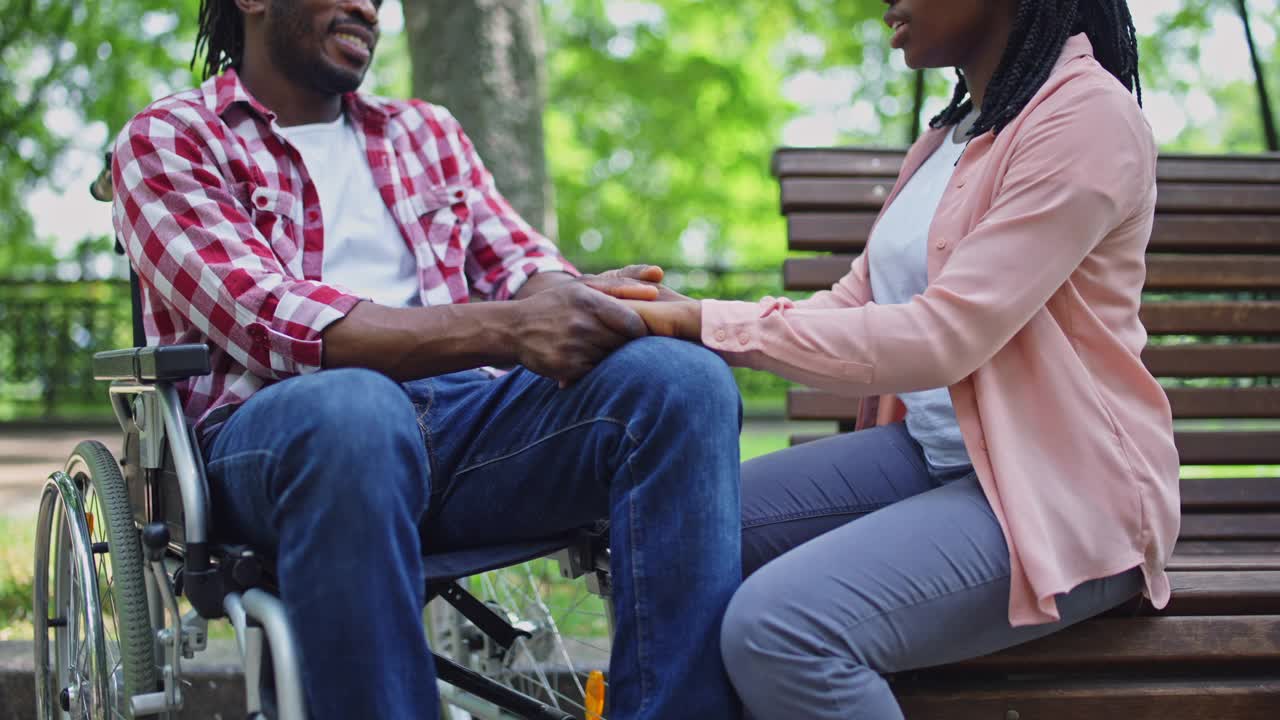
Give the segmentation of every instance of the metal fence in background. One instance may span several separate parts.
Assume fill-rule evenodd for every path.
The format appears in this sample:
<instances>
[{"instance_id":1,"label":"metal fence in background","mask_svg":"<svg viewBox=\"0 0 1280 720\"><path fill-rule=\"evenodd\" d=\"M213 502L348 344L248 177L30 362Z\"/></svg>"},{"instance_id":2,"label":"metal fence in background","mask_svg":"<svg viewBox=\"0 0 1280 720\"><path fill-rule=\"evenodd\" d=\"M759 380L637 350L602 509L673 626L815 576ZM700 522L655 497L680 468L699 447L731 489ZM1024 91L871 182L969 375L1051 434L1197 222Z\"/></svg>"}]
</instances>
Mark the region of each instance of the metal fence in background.
<instances>
[{"instance_id":1,"label":"metal fence in background","mask_svg":"<svg viewBox=\"0 0 1280 720\"><path fill-rule=\"evenodd\" d=\"M114 280L73 282L0 280L0 417L61 416L81 414L87 406L96 404L104 411L107 407L101 386L92 379L91 356L97 350L128 346L131 342L128 283Z\"/></svg>"}]
</instances>

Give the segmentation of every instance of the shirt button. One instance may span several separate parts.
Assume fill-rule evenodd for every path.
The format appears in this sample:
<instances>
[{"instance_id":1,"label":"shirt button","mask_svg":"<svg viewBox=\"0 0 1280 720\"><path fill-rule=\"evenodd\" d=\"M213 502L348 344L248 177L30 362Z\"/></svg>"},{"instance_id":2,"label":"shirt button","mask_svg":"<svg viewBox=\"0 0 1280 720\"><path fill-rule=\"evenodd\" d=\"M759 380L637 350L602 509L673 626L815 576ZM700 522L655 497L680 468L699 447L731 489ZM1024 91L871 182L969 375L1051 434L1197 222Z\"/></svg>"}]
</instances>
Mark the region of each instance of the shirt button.
<instances>
[{"instance_id":1,"label":"shirt button","mask_svg":"<svg viewBox=\"0 0 1280 720\"><path fill-rule=\"evenodd\" d=\"M453 196L455 200L462 200L465 196L464 191L456 191Z\"/></svg>"},{"instance_id":2,"label":"shirt button","mask_svg":"<svg viewBox=\"0 0 1280 720\"><path fill-rule=\"evenodd\" d=\"M940 239L936 242L935 247L940 250L947 248L947 241L944 239Z\"/></svg>"},{"instance_id":3,"label":"shirt button","mask_svg":"<svg viewBox=\"0 0 1280 720\"><path fill-rule=\"evenodd\" d=\"M720 341L724 341L727 339L727 335L726 331L722 330L718 330L715 334L716 340Z\"/></svg>"},{"instance_id":4,"label":"shirt button","mask_svg":"<svg viewBox=\"0 0 1280 720\"><path fill-rule=\"evenodd\" d=\"M265 208L268 204L268 199L264 196L259 196L256 201L257 206L260 208Z\"/></svg>"},{"instance_id":5,"label":"shirt button","mask_svg":"<svg viewBox=\"0 0 1280 720\"><path fill-rule=\"evenodd\" d=\"M315 222L319 220L319 212L313 209L308 211L306 216L309 222Z\"/></svg>"},{"instance_id":6,"label":"shirt button","mask_svg":"<svg viewBox=\"0 0 1280 720\"><path fill-rule=\"evenodd\" d=\"M743 333L738 336L739 343L744 346L749 344L750 340L750 336L746 333Z\"/></svg>"}]
</instances>

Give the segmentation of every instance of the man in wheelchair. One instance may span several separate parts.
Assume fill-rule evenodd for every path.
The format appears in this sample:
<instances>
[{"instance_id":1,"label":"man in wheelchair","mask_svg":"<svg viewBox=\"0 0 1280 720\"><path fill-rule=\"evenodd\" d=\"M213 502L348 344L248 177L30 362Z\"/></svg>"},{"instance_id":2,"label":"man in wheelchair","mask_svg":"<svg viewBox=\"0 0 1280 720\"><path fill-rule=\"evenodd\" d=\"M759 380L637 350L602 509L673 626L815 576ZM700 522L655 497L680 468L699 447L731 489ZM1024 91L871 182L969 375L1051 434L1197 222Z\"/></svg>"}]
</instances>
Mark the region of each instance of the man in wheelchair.
<instances>
[{"instance_id":1,"label":"man in wheelchair","mask_svg":"<svg viewBox=\"0 0 1280 720\"><path fill-rule=\"evenodd\" d=\"M200 87L157 101L127 123L113 150L114 224L139 279L148 345L205 344L212 372L177 385L187 420L194 424L208 479L212 539L247 544L273 560L278 591L297 639L307 707L314 718L432 718L440 711L432 659L423 631L424 554L550 538L604 519L609 522L616 630L610 662L609 718L728 718L737 712L718 654L718 619L740 578L736 385L722 360L693 344L649 337L635 312L593 288L612 283L646 298L661 271L642 266L584 279L504 199L457 121L443 108L418 101L392 101L357 93L378 39L377 0L203 0L197 48L208 78Z\"/></svg>"}]
</instances>

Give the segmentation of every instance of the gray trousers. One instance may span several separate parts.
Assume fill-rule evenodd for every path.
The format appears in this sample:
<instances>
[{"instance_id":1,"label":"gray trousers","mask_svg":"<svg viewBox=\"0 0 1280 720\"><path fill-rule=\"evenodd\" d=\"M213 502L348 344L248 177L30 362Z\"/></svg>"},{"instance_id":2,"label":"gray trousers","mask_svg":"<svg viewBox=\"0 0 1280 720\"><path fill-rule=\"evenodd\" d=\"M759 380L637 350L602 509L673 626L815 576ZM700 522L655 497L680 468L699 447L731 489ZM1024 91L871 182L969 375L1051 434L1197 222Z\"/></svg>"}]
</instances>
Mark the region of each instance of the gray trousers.
<instances>
[{"instance_id":1,"label":"gray trousers","mask_svg":"<svg viewBox=\"0 0 1280 720\"><path fill-rule=\"evenodd\" d=\"M947 480L930 477L921 449L899 424L848 434L785 450L743 464L744 573L749 575L729 605L722 628L721 647L728 672L750 716L756 720L890 720L904 717L883 674L955 662L1001 650L1051 633L1119 605L1141 591L1142 579L1139 569L1085 583L1057 598L1061 622L1011 629L1007 618L1010 583L1009 551L998 522L971 470Z\"/></svg>"}]
</instances>

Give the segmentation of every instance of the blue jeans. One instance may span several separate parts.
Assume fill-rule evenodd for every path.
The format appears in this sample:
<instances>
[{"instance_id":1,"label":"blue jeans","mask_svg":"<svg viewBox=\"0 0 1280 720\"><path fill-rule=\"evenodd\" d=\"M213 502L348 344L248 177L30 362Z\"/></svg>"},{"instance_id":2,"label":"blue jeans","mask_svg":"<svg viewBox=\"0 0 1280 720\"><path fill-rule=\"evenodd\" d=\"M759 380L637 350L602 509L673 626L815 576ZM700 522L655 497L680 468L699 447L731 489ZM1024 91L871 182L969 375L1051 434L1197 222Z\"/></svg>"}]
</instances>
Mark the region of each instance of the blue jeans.
<instances>
[{"instance_id":1,"label":"blue jeans","mask_svg":"<svg viewBox=\"0 0 1280 720\"><path fill-rule=\"evenodd\" d=\"M543 538L609 519L616 628L610 667L610 718L733 718L740 712L719 656L718 633L724 609L741 578L738 443L740 407L734 379L719 357L693 344L664 339L645 339L627 344L569 389L522 369L496 379L476 370L400 384L368 370L333 370L286 380L258 392L217 429L205 448L216 536L253 545L276 558L280 595L299 639L307 700L314 718L436 718L439 710L434 671L421 620L424 601L423 553Z\"/></svg>"},{"instance_id":2,"label":"blue jeans","mask_svg":"<svg viewBox=\"0 0 1280 720\"><path fill-rule=\"evenodd\" d=\"M921 450L901 423L834 437L753 460L743 465L744 567L749 574L727 610L722 639L725 662L750 716L758 720L902 720L902 713L883 674L950 663L990 653L1041 637L1119 605L1140 592L1143 577L1138 569L1087 582L1056 598L1060 622L1013 629L1007 620L1010 589L1010 553L998 522L971 469L940 478L929 472Z\"/></svg>"}]
</instances>

